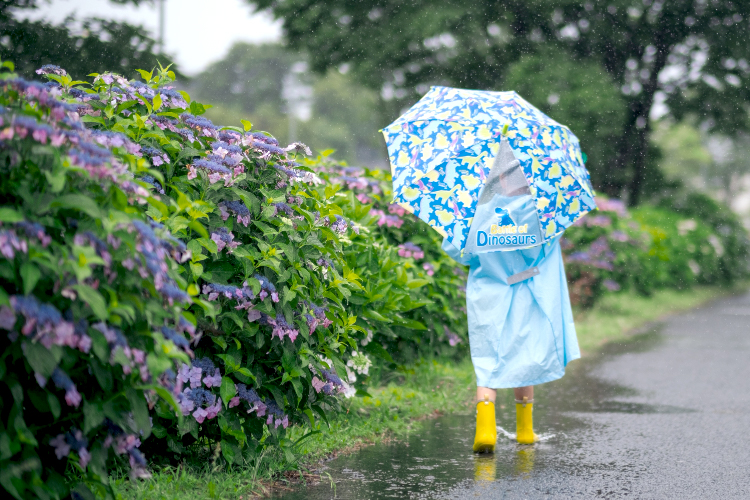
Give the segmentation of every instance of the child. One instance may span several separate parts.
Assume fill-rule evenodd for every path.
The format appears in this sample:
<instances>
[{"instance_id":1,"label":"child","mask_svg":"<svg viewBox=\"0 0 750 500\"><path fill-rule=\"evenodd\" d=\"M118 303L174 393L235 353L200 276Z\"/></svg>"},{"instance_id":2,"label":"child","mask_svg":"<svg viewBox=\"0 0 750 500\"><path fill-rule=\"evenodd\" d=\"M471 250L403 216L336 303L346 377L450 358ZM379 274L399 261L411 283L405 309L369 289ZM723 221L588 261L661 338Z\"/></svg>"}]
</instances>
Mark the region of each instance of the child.
<instances>
[{"instance_id":1,"label":"child","mask_svg":"<svg viewBox=\"0 0 750 500\"><path fill-rule=\"evenodd\" d=\"M477 380L477 424L473 451L478 452L493 452L497 437L495 413L496 388L514 388L517 417L517 442L531 445L536 439L532 424L533 386L561 378L568 362L580 357L558 235L552 241L530 248L482 253L461 252L446 239L442 247L453 259L470 267L466 292L470 350ZM507 140L503 140L495 163L480 197L479 205L486 204L490 209L497 203L534 206L528 186ZM492 212L506 218L507 211ZM467 244L466 250L476 250ZM519 215L510 220L519 221Z\"/></svg>"}]
</instances>

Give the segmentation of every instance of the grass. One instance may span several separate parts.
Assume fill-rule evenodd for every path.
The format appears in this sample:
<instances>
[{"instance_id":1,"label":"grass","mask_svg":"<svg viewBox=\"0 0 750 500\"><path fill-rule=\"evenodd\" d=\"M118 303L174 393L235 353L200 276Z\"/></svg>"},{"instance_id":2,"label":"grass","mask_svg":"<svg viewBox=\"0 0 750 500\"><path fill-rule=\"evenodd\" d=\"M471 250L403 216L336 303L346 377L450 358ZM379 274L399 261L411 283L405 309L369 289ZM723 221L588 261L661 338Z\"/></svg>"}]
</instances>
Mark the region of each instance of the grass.
<instances>
[{"instance_id":1,"label":"grass","mask_svg":"<svg viewBox=\"0 0 750 500\"><path fill-rule=\"evenodd\" d=\"M302 441L298 449L301 461L294 463L287 462L281 453L271 451L248 466L234 468L228 471L222 465L186 463L178 467L166 467L155 470L151 479L130 482L125 472L114 475L113 482L118 498L151 500L174 499L205 500L212 499L248 499L268 492L270 482L282 483L288 480L304 480L320 461L371 444L399 438L419 429L424 418L438 413L449 413L468 408L474 384L474 374L469 358L459 362L422 361L404 371L390 374L388 382L381 387L369 390L372 397L353 398L344 402L345 413L331 421L330 429L323 425L320 433ZM294 441L302 437L307 430L296 428L291 431L290 439Z\"/></svg>"},{"instance_id":2,"label":"grass","mask_svg":"<svg viewBox=\"0 0 750 500\"><path fill-rule=\"evenodd\" d=\"M244 500L267 494L272 483L278 488L288 481L306 480L322 460L371 444L400 438L418 430L422 420L436 414L458 412L469 408L473 397L474 375L470 359L457 362L421 361L405 371L390 373L379 388L370 389L371 397L351 399L344 402L346 413L331 421L330 429L323 427L319 433L303 441L299 446L300 457L298 462L290 463L279 452L271 451L249 465L228 470L214 463L188 464L155 470L150 480L131 481L123 474L118 474L112 479L119 499L166 500L170 499L191 500L225 499ZM669 315L694 308L712 300L738 292L743 288L697 287L688 291L662 290L647 298L631 292L621 292L605 296L590 310L576 312L576 324L579 343L584 355L594 351L606 342L620 340L635 330ZM304 429L292 429L292 441L304 436Z\"/></svg>"}]
</instances>

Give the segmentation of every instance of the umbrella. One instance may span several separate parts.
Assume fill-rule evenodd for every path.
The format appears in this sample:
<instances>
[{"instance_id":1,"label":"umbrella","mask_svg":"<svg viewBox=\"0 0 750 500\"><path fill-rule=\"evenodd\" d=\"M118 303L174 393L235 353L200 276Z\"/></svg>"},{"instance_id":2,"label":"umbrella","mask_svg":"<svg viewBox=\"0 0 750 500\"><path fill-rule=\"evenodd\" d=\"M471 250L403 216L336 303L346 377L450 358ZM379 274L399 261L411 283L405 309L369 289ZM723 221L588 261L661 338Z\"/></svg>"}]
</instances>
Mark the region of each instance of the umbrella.
<instances>
[{"instance_id":1,"label":"umbrella","mask_svg":"<svg viewBox=\"0 0 750 500\"><path fill-rule=\"evenodd\" d=\"M458 248L473 253L531 247L551 240L596 206L589 175L585 167L578 139L567 127L554 121L514 92L496 92L433 87L426 95L403 115L382 130L387 146L392 172L394 201L426 222Z\"/></svg>"}]
</instances>

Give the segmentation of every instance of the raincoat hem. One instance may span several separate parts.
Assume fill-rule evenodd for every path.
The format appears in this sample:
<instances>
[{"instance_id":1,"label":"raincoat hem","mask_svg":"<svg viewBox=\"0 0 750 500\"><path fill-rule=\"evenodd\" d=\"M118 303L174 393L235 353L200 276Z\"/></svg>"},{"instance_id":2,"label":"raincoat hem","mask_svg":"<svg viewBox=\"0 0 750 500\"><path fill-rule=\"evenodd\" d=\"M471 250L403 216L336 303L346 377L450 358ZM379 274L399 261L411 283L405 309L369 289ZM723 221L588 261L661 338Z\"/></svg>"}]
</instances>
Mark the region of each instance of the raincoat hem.
<instances>
[{"instance_id":1,"label":"raincoat hem","mask_svg":"<svg viewBox=\"0 0 750 500\"><path fill-rule=\"evenodd\" d=\"M519 382L512 385L502 384L482 383L477 377L477 386L495 389L506 389L533 386L542 384L557 380L563 377L565 373L565 367L561 371L530 381ZM568 361L572 361L580 357L576 357Z\"/></svg>"}]
</instances>

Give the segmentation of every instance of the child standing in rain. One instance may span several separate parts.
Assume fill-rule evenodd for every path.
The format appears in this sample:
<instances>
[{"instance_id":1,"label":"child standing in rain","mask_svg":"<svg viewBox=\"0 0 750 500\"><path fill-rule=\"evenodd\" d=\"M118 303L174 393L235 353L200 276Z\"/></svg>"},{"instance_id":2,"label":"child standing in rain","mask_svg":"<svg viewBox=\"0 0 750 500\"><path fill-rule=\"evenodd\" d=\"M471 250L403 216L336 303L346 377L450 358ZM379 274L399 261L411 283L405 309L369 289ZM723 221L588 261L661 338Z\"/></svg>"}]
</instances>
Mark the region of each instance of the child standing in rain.
<instances>
[{"instance_id":1,"label":"child standing in rain","mask_svg":"<svg viewBox=\"0 0 750 500\"><path fill-rule=\"evenodd\" d=\"M528 185L507 140L502 140L494 165L480 196L478 208L466 248L462 253L446 239L442 247L453 259L470 267L466 292L470 350L477 381L477 417L474 452L494 452L497 436L495 412L496 389L513 387L515 396L518 444L532 444L538 439L533 429L534 386L561 378L564 374L567 363L580 357L558 236L545 244L517 250L482 252L475 246L483 244L483 236L473 229L475 225L481 226L480 222L488 223L488 215L480 215L482 205L488 206L486 213L496 218L496 227L506 227L510 224L522 226L524 220L535 224L536 213ZM512 207L508 210L493 208L498 206Z\"/></svg>"}]
</instances>

